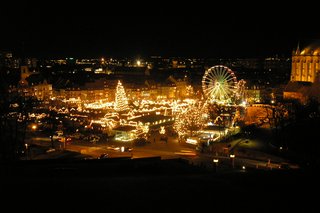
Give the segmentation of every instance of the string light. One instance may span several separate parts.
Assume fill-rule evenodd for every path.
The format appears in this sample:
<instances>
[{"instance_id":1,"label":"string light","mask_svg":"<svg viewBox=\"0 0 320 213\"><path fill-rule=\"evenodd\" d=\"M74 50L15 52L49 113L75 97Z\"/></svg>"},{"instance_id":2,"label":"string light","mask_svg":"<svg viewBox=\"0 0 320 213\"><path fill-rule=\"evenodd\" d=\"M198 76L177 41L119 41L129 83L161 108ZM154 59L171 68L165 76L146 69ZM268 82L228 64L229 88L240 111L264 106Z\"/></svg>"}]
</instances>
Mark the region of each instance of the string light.
<instances>
[{"instance_id":1,"label":"string light","mask_svg":"<svg viewBox=\"0 0 320 213\"><path fill-rule=\"evenodd\" d=\"M163 126L159 127L161 128L159 132L161 134L165 134L166 130L165 132L165 127Z\"/></svg>"},{"instance_id":2,"label":"string light","mask_svg":"<svg viewBox=\"0 0 320 213\"><path fill-rule=\"evenodd\" d=\"M205 125L207 123L208 117L207 105L204 103L199 102L197 103L191 104L184 110L178 113L177 113L174 126L175 131L178 133L179 137L186 135L189 133L192 135L196 132L202 129Z\"/></svg>"},{"instance_id":3,"label":"string light","mask_svg":"<svg viewBox=\"0 0 320 213\"><path fill-rule=\"evenodd\" d=\"M116 90L115 97L115 102L114 109L117 111L124 111L128 109L129 109L128 104L128 100L126 96L126 94L121 82L119 80L118 83Z\"/></svg>"}]
</instances>

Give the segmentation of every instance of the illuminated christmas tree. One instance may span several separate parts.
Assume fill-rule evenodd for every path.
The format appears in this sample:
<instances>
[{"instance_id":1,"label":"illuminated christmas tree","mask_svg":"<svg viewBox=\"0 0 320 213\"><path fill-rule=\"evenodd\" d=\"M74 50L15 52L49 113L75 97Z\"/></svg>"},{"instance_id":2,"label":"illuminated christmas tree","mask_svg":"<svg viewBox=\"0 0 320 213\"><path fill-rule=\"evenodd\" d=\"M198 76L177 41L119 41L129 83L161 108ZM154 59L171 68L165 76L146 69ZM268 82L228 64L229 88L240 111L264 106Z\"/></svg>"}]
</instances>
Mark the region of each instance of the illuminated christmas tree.
<instances>
[{"instance_id":1,"label":"illuminated christmas tree","mask_svg":"<svg viewBox=\"0 0 320 213\"><path fill-rule=\"evenodd\" d=\"M115 97L115 102L114 109L117 111L124 111L128 109L129 109L128 104L128 100L126 96L126 94L121 82L119 80L118 83L116 90Z\"/></svg>"},{"instance_id":2,"label":"illuminated christmas tree","mask_svg":"<svg viewBox=\"0 0 320 213\"><path fill-rule=\"evenodd\" d=\"M174 127L175 131L178 133L179 137L183 136L184 135L188 135L192 136L198 131L202 129L206 124L208 120L208 115L207 106L205 103L197 102L199 103L190 104L187 108L176 115Z\"/></svg>"}]
</instances>

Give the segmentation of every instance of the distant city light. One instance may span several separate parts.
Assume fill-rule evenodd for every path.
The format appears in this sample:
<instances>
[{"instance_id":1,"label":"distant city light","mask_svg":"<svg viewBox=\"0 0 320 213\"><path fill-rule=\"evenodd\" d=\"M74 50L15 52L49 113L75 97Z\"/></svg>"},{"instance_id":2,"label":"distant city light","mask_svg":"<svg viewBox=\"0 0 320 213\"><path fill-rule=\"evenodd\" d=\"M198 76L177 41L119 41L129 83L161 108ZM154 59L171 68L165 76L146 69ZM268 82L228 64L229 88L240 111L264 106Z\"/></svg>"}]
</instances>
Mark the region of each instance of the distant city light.
<instances>
[{"instance_id":1,"label":"distant city light","mask_svg":"<svg viewBox=\"0 0 320 213\"><path fill-rule=\"evenodd\" d=\"M137 62L137 66L141 66L141 61L139 60L137 60L136 64Z\"/></svg>"}]
</instances>

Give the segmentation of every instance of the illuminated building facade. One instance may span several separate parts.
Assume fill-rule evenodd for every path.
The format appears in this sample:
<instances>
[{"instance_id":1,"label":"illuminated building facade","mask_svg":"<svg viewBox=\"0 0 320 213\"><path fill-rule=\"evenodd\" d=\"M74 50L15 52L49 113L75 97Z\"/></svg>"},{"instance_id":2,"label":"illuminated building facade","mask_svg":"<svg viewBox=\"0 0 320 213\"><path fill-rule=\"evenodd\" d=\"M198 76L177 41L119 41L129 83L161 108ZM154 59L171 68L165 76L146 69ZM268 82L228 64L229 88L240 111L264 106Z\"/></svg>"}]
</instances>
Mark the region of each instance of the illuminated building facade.
<instances>
[{"instance_id":1,"label":"illuminated building facade","mask_svg":"<svg viewBox=\"0 0 320 213\"><path fill-rule=\"evenodd\" d=\"M47 81L45 80L36 83L32 82L28 82L28 78L32 75L35 74L39 74L36 72L30 72L28 66L21 66L20 80L19 82L18 89L18 93L19 93L26 97L29 96L35 97L38 100L47 100L51 98L52 98L53 92L52 88L52 84L47 83Z\"/></svg>"},{"instance_id":2,"label":"illuminated building facade","mask_svg":"<svg viewBox=\"0 0 320 213\"><path fill-rule=\"evenodd\" d=\"M296 51L293 52L292 59L291 81L296 81L309 82L313 83L316 81L316 77L320 71L320 47L314 47L310 46L301 51L300 52L299 46Z\"/></svg>"},{"instance_id":3,"label":"illuminated building facade","mask_svg":"<svg viewBox=\"0 0 320 213\"><path fill-rule=\"evenodd\" d=\"M308 99L313 98L320 100L319 86L320 84L319 78L320 68L320 46L315 44L314 44L307 47L300 51L299 47L293 52L292 59L292 65L290 81L286 87L283 95L285 99L294 99L298 100L302 103L307 103Z\"/></svg>"},{"instance_id":4,"label":"illuminated building facade","mask_svg":"<svg viewBox=\"0 0 320 213\"><path fill-rule=\"evenodd\" d=\"M51 98L53 94L52 85L53 84L48 84L47 81L43 81L45 82L35 85L34 85L29 89L31 93L31 96L35 97L39 100L47 100Z\"/></svg>"}]
</instances>

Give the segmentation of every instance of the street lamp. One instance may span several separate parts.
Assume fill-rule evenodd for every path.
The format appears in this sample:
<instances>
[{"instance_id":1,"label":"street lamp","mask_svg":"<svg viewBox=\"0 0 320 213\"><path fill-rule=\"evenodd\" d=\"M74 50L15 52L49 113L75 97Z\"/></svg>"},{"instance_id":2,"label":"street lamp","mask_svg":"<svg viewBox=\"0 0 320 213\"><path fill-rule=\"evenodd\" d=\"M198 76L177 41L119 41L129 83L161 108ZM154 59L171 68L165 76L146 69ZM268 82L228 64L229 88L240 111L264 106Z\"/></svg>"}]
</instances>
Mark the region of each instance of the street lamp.
<instances>
[{"instance_id":1,"label":"street lamp","mask_svg":"<svg viewBox=\"0 0 320 213\"><path fill-rule=\"evenodd\" d=\"M31 126L32 130L36 130L37 129L37 125L35 124L34 124Z\"/></svg>"},{"instance_id":2,"label":"street lamp","mask_svg":"<svg viewBox=\"0 0 320 213\"><path fill-rule=\"evenodd\" d=\"M232 163L232 168L234 168L234 163L235 155L234 154L230 154L230 158Z\"/></svg>"},{"instance_id":3,"label":"street lamp","mask_svg":"<svg viewBox=\"0 0 320 213\"><path fill-rule=\"evenodd\" d=\"M25 143L26 153L26 160L28 160L28 145L29 144Z\"/></svg>"},{"instance_id":4,"label":"street lamp","mask_svg":"<svg viewBox=\"0 0 320 213\"><path fill-rule=\"evenodd\" d=\"M219 161L220 160L215 158L213 159L214 167L214 171L217 172L217 166Z\"/></svg>"}]
</instances>

